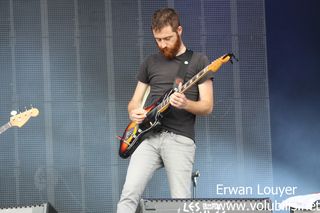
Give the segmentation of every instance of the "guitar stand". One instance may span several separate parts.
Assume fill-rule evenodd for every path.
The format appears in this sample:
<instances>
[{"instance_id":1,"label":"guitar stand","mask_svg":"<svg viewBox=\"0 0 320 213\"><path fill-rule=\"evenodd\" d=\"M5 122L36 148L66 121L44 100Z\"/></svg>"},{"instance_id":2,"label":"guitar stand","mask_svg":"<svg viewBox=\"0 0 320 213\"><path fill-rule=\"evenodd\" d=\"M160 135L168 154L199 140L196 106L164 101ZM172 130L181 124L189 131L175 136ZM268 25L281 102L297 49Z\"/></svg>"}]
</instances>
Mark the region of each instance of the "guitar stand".
<instances>
[{"instance_id":1,"label":"guitar stand","mask_svg":"<svg viewBox=\"0 0 320 213\"><path fill-rule=\"evenodd\" d=\"M191 177L193 185L193 190L192 197L193 199L196 198L196 191L197 183L197 179L200 175L200 173L198 169L197 171L193 172Z\"/></svg>"}]
</instances>

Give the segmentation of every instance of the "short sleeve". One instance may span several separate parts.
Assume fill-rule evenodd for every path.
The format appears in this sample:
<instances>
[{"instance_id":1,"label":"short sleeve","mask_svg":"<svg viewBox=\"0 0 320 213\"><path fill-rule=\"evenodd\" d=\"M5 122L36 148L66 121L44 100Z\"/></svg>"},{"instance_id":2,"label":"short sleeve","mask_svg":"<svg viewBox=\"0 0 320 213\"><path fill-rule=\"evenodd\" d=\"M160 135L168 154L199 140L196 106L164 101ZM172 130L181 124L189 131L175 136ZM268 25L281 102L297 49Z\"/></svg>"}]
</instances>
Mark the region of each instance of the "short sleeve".
<instances>
[{"instance_id":1,"label":"short sleeve","mask_svg":"<svg viewBox=\"0 0 320 213\"><path fill-rule=\"evenodd\" d=\"M199 57L198 70L200 71L210 64L208 57L205 55L201 55L200 59ZM200 80L199 80L198 84L204 83L205 81L211 79L212 81L214 77L214 73L213 72L209 72Z\"/></svg>"},{"instance_id":2,"label":"short sleeve","mask_svg":"<svg viewBox=\"0 0 320 213\"><path fill-rule=\"evenodd\" d=\"M136 76L137 80L143 83L149 84L147 83L149 83L148 70L148 59L145 59L143 63L140 65L140 69Z\"/></svg>"}]
</instances>

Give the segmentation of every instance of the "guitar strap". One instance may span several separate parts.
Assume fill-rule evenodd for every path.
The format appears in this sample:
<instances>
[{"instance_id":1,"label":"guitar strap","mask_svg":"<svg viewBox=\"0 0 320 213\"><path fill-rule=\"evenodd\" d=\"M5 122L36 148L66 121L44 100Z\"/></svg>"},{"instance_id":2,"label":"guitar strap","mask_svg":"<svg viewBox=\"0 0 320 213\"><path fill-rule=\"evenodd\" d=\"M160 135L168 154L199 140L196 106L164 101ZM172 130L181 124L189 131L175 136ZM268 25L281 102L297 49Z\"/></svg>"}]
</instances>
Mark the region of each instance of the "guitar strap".
<instances>
[{"instance_id":1,"label":"guitar strap","mask_svg":"<svg viewBox=\"0 0 320 213\"><path fill-rule=\"evenodd\" d=\"M193 51L189 49L186 49L186 52L183 54L175 58L180 61L180 65L179 70L174 82L173 83L173 87L174 89L178 89L180 83L184 84L184 80L188 66L191 61L192 55L193 55Z\"/></svg>"}]
</instances>

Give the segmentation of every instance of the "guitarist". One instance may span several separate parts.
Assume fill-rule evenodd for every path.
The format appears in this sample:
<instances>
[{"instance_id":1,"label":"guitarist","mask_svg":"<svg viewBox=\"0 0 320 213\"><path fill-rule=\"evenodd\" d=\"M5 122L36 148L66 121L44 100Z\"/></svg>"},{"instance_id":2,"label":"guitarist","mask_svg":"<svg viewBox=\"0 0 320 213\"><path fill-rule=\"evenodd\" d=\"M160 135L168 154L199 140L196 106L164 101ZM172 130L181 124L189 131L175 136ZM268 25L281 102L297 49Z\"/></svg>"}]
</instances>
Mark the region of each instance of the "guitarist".
<instances>
[{"instance_id":1,"label":"guitarist","mask_svg":"<svg viewBox=\"0 0 320 213\"><path fill-rule=\"evenodd\" d=\"M195 136L194 127L196 115L207 115L211 113L213 109L213 90L212 75L210 72L187 91L183 94L178 91L173 93L170 97L170 106L161 121L160 128L144 140L131 156L126 178L117 210L118 213L134 213L137 207L142 194L148 182L151 178L154 172L161 167L165 167L169 184L171 196L173 198L191 198L191 179L196 145L194 141ZM132 98L128 105L128 111L130 119L137 123L141 123L146 116L146 112L141 105L145 92L150 85L151 91L146 102L151 103L157 99L167 91L171 89L174 82L177 76L180 64L184 63L183 59L188 50L181 39L183 29L180 24L178 15L174 9L169 8L165 8L156 11L153 16L151 29L159 50L159 52L149 56L142 64L140 70L137 75L138 82ZM188 64L184 78L185 82L190 79L209 64L208 58L204 54L194 52Z\"/></svg>"}]
</instances>

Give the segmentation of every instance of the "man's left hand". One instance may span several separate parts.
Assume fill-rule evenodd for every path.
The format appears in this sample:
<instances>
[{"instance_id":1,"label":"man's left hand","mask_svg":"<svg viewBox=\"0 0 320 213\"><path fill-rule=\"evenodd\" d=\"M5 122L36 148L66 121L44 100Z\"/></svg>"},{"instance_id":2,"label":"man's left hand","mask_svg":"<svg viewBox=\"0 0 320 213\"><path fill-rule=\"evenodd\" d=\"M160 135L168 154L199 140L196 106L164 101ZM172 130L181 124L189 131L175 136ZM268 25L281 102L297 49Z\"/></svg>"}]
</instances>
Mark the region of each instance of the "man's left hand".
<instances>
[{"instance_id":1,"label":"man's left hand","mask_svg":"<svg viewBox=\"0 0 320 213\"><path fill-rule=\"evenodd\" d=\"M177 92L173 93L170 97L170 104L175 107L179 109L185 109L187 105L188 101L188 100L184 94L179 92Z\"/></svg>"}]
</instances>

